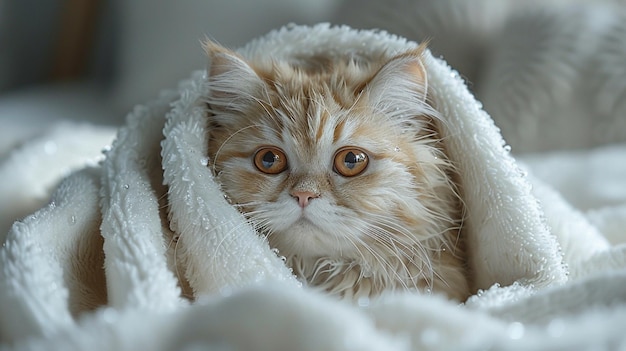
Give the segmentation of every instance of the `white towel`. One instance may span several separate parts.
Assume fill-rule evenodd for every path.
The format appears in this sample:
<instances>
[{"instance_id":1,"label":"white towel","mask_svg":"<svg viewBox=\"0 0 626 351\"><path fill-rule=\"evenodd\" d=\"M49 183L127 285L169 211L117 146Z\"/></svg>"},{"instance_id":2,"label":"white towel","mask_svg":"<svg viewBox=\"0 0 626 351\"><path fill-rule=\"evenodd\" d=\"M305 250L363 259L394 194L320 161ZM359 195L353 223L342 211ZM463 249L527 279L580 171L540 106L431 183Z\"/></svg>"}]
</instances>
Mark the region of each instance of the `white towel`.
<instances>
[{"instance_id":1,"label":"white towel","mask_svg":"<svg viewBox=\"0 0 626 351\"><path fill-rule=\"evenodd\" d=\"M0 337L8 349L121 350L207 348L243 350L407 350L542 349L626 345L626 339L620 326L626 322L626 248L610 246L591 223L548 187L530 179L512 157L497 128L452 68L427 53L425 61L433 101L446 122L442 134L451 160L457 165L467 216L463 233L470 243L470 260L477 292L461 307L436 295L398 294L353 303L338 301L301 286L281 260L224 197L206 166L206 75L198 70L174 91L163 93L157 100L134 109L101 163L70 175L57 187L50 204L13 225L0 251ZM401 52L418 45L391 34L322 24L311 27L290 25L258 38L238 51L250 59L270 55L284 58L326 52L365 54L383 51ZM167 250L173 244L164 238L170 229L178 239L176 248L183 259L179 265L168 264ZM195 302L184 298L177 277L185 277ZM165 200L170 204L169 218L159 214Z\"/></svg>"}]
</instances>

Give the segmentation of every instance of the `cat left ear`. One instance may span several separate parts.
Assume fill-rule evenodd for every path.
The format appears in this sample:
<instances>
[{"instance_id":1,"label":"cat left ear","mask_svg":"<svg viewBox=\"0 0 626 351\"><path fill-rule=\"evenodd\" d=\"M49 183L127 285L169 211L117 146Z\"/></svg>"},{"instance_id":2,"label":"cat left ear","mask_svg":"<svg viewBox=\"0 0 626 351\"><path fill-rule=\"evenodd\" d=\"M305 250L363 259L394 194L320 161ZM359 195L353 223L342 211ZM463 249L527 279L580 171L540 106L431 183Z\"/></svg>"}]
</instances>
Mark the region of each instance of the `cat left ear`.
<instances>
[{"instance_id":1,"label":"cat left ear","mask_svg":"<svg viewBox=\"0 0 626 351\"><path fill-rule=\"evenodd\" d=\"M253 103L262 95L264 85L263 81L251 66L238 54L211 41L205 41L204 46L205 50L209 58L209 65L207 70L209 85L209 103L213 108L218 109L234 111L244 111L248 104Z\"/></svg>"},{"instance_id":2,"label":"cat left ear","mask_svg":"<svg viewBox=\"0 0 626 351\"><path fill-rule=\"evenodd\" d=\"M396 56L392 58L385 64L381 68L366 85L365 91L367 92L370 105L379 111L389 113L409 108L413 109L426 106L427 90L427 78L425 68L423 64L423 52L424 48L421 46L416 49Z\"/></svg>"}]
</instances>

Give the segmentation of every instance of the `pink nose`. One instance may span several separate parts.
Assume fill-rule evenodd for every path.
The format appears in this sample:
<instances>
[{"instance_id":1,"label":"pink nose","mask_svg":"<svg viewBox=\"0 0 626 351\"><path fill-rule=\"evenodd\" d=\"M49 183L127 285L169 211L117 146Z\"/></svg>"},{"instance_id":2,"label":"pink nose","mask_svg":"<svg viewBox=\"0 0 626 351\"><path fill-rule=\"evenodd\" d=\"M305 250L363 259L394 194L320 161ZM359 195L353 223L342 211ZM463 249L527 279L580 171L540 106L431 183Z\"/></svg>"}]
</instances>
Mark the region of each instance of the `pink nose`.
<instances>
[{"instance_id":1,"label":"pink nose","mask_svg":"<svg viewBox=\"0 0 626 351\"><path fill-rule=\"evenodd\" d=\"M293 191L292 190L291 195L298 200L299 205L301 208L305 208L309 204L310 200L314 199L319 197L319 194L316 194L310 191Z\"/></svg>"}]
</instances>

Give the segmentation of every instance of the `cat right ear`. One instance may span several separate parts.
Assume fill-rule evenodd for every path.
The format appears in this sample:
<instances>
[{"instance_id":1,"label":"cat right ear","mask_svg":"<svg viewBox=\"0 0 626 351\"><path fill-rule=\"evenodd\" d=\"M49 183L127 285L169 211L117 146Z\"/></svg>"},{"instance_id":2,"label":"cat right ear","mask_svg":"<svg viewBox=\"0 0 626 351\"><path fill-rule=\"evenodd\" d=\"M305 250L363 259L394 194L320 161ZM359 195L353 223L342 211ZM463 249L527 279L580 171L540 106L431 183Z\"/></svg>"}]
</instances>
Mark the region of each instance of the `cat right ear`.
<instances>
[{"instance_id":1,"label":"cat right ear","mask_svg":"<svg viewBox=\"0 0 626 351\"><path fill-rule=\"evenodd\" d=\"M207 74L209 86L209 91L208 102L212 109L219 111L244 112L253 103L257 103L263 92L264 85L263 81L255 71L240 55L209 40L202 43L209 58L209 64L207 70Z\"/></svg>"},{"instance_id":2,"label":"cat right ear","mask_svg":"<svg viewBox=\"0 0 626 351\"><path fill-rule=\"evenodd\" d=\"M431 109L427 102L427 95L428 87L426 71L423 62L423 54L427 44L423 44L417 48L391 58L380 69L367 84L366 89L370 105L376 110L386 113L395 120L411 119L415 116L429 114Z\"/></svg>"}]
</instances>

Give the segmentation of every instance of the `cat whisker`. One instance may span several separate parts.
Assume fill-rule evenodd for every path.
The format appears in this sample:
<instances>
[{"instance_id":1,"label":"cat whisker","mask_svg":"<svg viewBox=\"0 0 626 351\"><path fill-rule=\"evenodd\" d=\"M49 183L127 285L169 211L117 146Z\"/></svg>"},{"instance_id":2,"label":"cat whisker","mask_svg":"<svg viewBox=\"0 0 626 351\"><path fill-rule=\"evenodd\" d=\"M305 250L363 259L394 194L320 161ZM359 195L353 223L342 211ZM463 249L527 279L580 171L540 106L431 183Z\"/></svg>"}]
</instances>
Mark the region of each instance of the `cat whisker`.
<instances>
[{"instance_id":1,"label":"cat whisker","mask_svg":"<svg viewBox=\"0 0 626 351\"><path fill-rule=\"evenodd\" d=\"M221 229L225 234L210 243L217 252L232 249L229 244L244 230L254 229L259 236L280 249L292 268L312 285L347 296L379 293L385 289L415 289L435 286L453 294L468 293L464 271L465 248L459 236L463 212L458 186L454 182L454 165L447 159L444 142L446 122L435 109L422 56L426 43L403 54L384 52L370 57L363 52L335 58L335 53L323 53L286 60L250 60L219 46L209 48L214 60L222 60L218 70L209 70L208 119L210 128L208 144L211 171L244 219ZM367 150L371 166L366 173L343 178L337 177L337 151L352 146ZM314 201L315 206L304 210L294 205L290 192L297 187L323 189L322 200ZM264 146L278 147L283 151L281 168L271 168L275 162L263 155L263 165L246 163L247 154ZM309 218L326 222L315 227L295 219L303 210Z\"/></svg>"},{"instance_id":2,"label":"cat whisker","mask_svg":"<svg viewBox=\"0 0 626 351\"><path fill-rule=\"evenodd\" d=\"M267 203L264 201L249 201L251 202L241 203L233 203L230 205L236 208L237 208L258 207Z\"/></svg>"},{"instance_id":3,"label":"cat whisker","mask_svg":"<svg viewBox=\"0 0 626 351\"><path fill-rule=\"evenodd\" d=\"M180 283L179 284L182 293L184 297L192 298L193 296L192 292L185 291L186 285L182 283L187 280L183 272L181 272L181 265L179 265L179 261L177 257L178 255L178 251L180 239L180 235L174 234L174 237L171 238L174 243L173 255L173 259L174 270L177 278Z\"/></svg>"},{"instance_id":4,"label":"cat whisker","mask_svg":"<svg viewBox=\"0 0 626 351\"><path fill-rule=\"evenodd\" d=\"M396 246L397 241L390 240L389 243L379 242L379 245L381 245L389 247L391 252L389 254L390 256L395 258L396 263L400 265L401 271L406 273L406 277L401 277L397 267L391 267L392 270L404 287L408 289L408 285L404 282L407 280L412 282L413 287L417 289L417 283L420 277L423 276L423 265L416 261L415 255L411 255L404 250L400 249ZM418 268L420 270L415 274L411 273L411 270L408 265ZM408 250L413 252L413 249ZM377 235L381 235L379 232Z\"/></svg>"},{"instance_id":5,"label":"cat whisker","mask_svg":"<svg viewBox=\"0 0 626 351\"><path fill-rule=\"evenodd\" d=\"M211 167L213 174L216 174L216 164L220 153L226 144L234 137L238 134L248 129L261 127L262 128L266 127L266 126L259 124L253 124L248 126L241 128L233 133L227 137L225 141L221 144L215 154Z\"/></svg>"},{"instance_id":6,"label":"cat whisker","mask_svg":"<svg viewBox=\"0 0 626 351\"><path fill-rule=\"evenodd\" d=\"M362 258L364 263L372 260L368 259L361 250L360 247L364 248L372 258L378 262L383 269L385 275L389 275L395 277L395 281L399 283L404 289L409 289L407 283L407 279L401 276L397 268L389 259L404 255L410 260L413 259L403 251L398 249L395 245L395 241L386 239L391 239L394 237L387 230L377 227L371 227L368 231L362 234L375 240L379 245L375 246L370 245L361 238L357 236L349 229L345 231L346 237L352 244ZM411 275L410 270L402 260L393 260L400 264L409 277L408 280L412 282L413 287L417 289L417 279ZM388 250L385 254L374 248L380 248L381 245ZM359 280L363 278L363 273L362 271Z\"/></svg>"},{"instance_id":7,"label":"cat whisker","mask_svg":"<svg viewBox=\"0 0 626 351\"><path fill-rule=\"evenodd\" d=\"M406 258L408 263L420 268L421 272L424 265L429 273L425 278L432 275L433 267L430 257L425 246L418 240L414 238L414 234L407 229L403 227L383 216L373 214L370 216L375 217L377 223L370 224L379 231L377 236L383 238L378 242L385 245L395 252L395 254ZM405 271L410 272L407 266L403 263ZM396 232L390 232L386 227ZM398 244L402 248L396 248ZM420 262L415 261L416 257ZM402 241L398 239L404 239Z\"/></svg>"},{"instance_id":8,"label":"cat whisker","mask_svg":"<svg viewBox=\"0 0 626 351\"><path fill-rule=\"evenodd\" d=\"M389 276L389 271L391 271L393 276L397 279L394 279L401 284L403 288L408 290L409 288L405 281L397 270L390 261L386 259L383 255L375 251L371 246L366 244L361 238L353 237L360 242L362 246L366 248L369 253L373 256L375 260L379 262L384 267L384 273ZM368 261L366 257L361 253L363 260ZM362 271L359 279L364 278L364 274ZM399 261L401 265L405 265L400 261ZM367 269L372 269L371 267Z\"/></svg>"},{"instance_id":9,"label":"cat whisker","mask_svg":"<svg viewBox=\"0 0 626 351\"><path fill-rule=\"evenodd\" d=\"M224 234L221 240L217 244L213 251L213 257L218 258L220 252L231 252L231 250L225 249L224 250L223 246L229 244L231 239L232 240L236 239L238 235L238 230L246 226L251 226L256 229L255 227L257 223L247 220L247 221L239 223L230 230ZM246 252L249 247L255 243L249 241L248 246L240 247L239 245L238 249L242 252ZM211 265L213 273L217 274L218 264Z\"/></svg>"}]
</instances>

